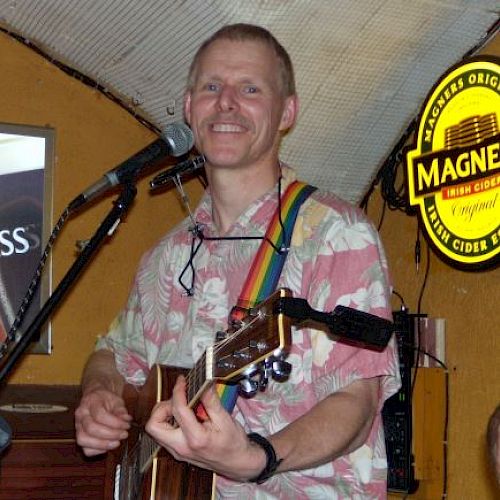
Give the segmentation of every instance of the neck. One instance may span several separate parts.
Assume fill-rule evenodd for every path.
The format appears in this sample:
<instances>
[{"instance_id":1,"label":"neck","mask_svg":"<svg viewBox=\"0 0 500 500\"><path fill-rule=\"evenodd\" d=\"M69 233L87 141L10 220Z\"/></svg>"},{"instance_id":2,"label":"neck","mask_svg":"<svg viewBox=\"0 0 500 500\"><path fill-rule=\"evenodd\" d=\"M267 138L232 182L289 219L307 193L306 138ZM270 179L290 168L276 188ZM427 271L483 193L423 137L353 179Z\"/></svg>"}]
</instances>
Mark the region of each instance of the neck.
<instances>
[{"instance_id":1,"label":"neck","mask_svg":"<svg viewBox=\"0 0 500 500\"><path fill-rule=\"evenodd\" d=\"M237 219L246 209L249 205L266 193L276 184L280 174L279 164L277 159L274 168L267 165L261 168L255 168L217 169L208 167L207 174L211 190L213 218L220 235L225 235Z\"/></svg>"}]
</instances>

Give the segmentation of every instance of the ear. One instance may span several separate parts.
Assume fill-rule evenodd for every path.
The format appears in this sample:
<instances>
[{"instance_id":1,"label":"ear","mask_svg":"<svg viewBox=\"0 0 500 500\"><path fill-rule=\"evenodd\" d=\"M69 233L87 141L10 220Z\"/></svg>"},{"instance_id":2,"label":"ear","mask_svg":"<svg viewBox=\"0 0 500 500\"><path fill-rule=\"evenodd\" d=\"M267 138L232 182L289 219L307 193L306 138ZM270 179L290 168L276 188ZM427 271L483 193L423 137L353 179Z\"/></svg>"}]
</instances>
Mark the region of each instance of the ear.
<instances>
[{"instance_id":1,"label":"ear","mask_svg":"<svg viewBox=\"0 0 500 500\"><path fill-rule=\"evenodd\" d=\"M189 90L185 92L184 99L184 114L186 122L190 125L191 121L191 93Z\"/></svg>"},{"instance_id":2,"label":"ear","mask_svg":"<svg viewBox=\"0 0 500 500\"><path fill-rule=\"evenodd\" d=\"M295 123L298 114L299 102L298 97L296 94L286 97L284 105L281 119L279 129L281 131L285 131L291 128Z\"/></svg>"}]
</instances>

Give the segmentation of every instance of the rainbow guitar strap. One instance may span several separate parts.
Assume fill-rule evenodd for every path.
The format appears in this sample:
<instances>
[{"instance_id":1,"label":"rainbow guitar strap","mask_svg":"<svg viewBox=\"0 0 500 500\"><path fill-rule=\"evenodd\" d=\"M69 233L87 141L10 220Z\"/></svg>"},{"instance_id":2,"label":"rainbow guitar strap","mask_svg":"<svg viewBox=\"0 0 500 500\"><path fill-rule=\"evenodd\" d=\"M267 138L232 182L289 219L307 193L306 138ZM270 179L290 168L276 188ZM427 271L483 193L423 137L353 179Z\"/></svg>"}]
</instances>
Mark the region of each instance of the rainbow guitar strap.
<instances>
[{"instance_id":1,"label":"rainbow guitar strap","mask_svg":"<svg viewBox=\"0 0 500 500\"><path fill-rule=\"evenodd\" d=\"M294 226L300 207L316 188L312 186L295 180L287 188L281 198L281 212L277 209L268 227L265 238L262 242L255 257L239 297L237 304L233 309L230 316L233 319L240 319L245 315L245 311L263 301L275 291L290 247ZM215 387L225 409L230 413L234 408L238 394L238 384L231 384L217 383ZM285 251L279 252L274 248L285 249ZM274 246L269 244L270 240Z\"/></svg>"}]
</instances>

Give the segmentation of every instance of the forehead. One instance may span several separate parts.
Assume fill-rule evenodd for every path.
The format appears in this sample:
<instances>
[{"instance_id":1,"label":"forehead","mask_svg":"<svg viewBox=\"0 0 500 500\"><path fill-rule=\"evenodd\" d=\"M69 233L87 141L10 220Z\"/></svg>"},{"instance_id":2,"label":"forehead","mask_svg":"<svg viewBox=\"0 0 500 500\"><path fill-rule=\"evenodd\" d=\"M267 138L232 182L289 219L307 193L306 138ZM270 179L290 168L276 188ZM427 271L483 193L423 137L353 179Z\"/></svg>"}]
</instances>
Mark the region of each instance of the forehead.
<instances>
[{"instance_id":1,"label":"forehead","mask_svg":"<svg viewBox=\"0 0 500 500\"><path fill-rule=\"evenodd\" d=\"M246 77L256 77L277 82L279 77L279 61L273 49L264 42L256 40L235 41L231 40L222 39L215 41L207 47L201 55L197 67L196 75L197 79L205 77L222 77L228 74L233 76Z\"/></svg>"}]
</instances>

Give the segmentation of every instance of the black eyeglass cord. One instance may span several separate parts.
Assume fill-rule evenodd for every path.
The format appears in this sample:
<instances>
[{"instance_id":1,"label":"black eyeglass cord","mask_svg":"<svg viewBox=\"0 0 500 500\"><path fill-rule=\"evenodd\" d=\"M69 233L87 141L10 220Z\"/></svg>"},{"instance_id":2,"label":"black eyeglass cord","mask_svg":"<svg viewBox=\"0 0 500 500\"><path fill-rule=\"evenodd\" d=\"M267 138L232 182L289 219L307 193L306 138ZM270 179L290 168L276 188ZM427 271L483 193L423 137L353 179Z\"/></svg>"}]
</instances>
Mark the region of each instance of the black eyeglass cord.
<instances>
[{"instance_id":1,"label":"black eyeglass cord","mask_svg":"<svg viewBox=\"0 0 500 500\"><path fill-rule=\"evenodd\" d=\"M211 241L260 240L264 240L279 254L287 253L290 249L286 246L284 246L284 242L288 242L288 238L286 233L286 229L283 223L281 209L281 185L282 177L278 177L278 218L282 231L283 236L279 247L274 244L267 236L243 236L209 237L204 235L203 229L203 225L195 221L192 227L188 228L192 235L190 255L187 263L184 267L179 276L178 281L187 296L193 296L196 274L194 264L194 260L204 240ZM184 280L186 272L191 271L191 281L190 286L187 286Z\"/></svg>"}]
</instances>

